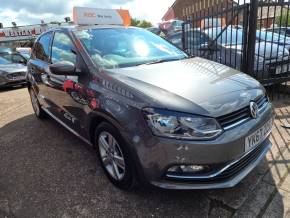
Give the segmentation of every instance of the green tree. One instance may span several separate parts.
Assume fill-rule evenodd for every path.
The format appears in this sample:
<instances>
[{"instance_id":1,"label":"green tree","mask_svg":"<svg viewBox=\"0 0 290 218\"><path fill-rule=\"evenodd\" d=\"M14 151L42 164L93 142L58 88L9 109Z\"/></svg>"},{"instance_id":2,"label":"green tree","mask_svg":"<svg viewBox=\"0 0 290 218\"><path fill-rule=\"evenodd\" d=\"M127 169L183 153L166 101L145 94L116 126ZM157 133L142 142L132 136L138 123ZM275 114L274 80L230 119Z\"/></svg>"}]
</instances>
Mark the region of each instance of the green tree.
<instances>
[{"instance_id":1,"label":"green tree","mask_svg":"<svg viewBox=\"0 0 290 218\"><path fill-rule=\"evenodd\" d=\"M134 26L142 28L147 28L152 27L152 23L148 21L144 20L140 20L135 18L132 18L131 21L131 25Z\"/></svg>"},{"instance_id":2,"label":"green tree","mask_svg":"<svg viewBox=\"0 0 290 218\"><path fill-rule=\"evenodd\" d=\"M275 21L275 23L279 26L289 26L290 24L290 12L286 13L288 12L284 12L283 11L282 16L278 16Z\"/></svg>"}]
</instances>

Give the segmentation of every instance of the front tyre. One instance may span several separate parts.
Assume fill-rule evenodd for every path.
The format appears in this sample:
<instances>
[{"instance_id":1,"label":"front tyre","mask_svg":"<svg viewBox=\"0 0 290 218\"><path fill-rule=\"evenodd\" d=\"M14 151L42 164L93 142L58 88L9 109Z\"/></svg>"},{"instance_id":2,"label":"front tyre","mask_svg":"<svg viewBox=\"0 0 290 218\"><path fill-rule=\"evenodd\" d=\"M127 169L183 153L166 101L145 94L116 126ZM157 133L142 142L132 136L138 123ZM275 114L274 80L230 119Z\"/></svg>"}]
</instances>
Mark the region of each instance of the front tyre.
<instances>
[{"instance_id":1,"label":"front tyre","mask_svg":"<svg viewBox=\"0 0 290 218\"><path fill-rule=\"evenodd\" d=\"M40 105L36 95L33 89L32 88L28 88L29 93L30 95L31 101L35 116L39 118L39 119L43 119L47 117L46 113L43 111Z\"/></svg>"},{"instance_id":2,"label":"front tyre","mask_svg":"<svg viewBox=\"0 0 290 218\"><path fill-rule=\"evenodd\" d=\"M133 188L135 184L135 178L133 166L134 166L131 159L128 148L125 143L117 129L107 122L102 122L97 128L95 132L95 143L100 162L109 180L117 187L124 190L128 190Z\"/></svg>"}]
</instances>

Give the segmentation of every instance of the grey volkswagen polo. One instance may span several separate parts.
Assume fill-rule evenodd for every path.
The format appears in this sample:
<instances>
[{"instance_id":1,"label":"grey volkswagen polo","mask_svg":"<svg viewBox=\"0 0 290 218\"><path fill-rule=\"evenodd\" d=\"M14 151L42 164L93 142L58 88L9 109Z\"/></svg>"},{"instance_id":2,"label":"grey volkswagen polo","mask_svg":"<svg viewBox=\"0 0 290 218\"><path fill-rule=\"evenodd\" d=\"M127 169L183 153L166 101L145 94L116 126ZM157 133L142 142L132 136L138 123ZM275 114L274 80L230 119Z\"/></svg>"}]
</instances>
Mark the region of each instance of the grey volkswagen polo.
<instances>
[{"instance_id":1,"label":"grey volkswagen polo","mask_svg":"<svg viewBox=\"0 0 290 218\"><path fill-rule=\"evenodd\" d=\"M268 137L271 131L274 115L273 108L264 89L259 82L247 75L223 65L197 57L191 59L183 52L163 39L145 30L130 27L97 25L99 26L76 26L51 30L43 34L36 40L28 66L28 88L36 116L40 118L49 115L86 142L95 146L101 165L110 181L118 187L124 189L129 189L138 184L148 184L167 189L212 189L233 187L238 183L259 163L271 146Z\"/></svg>"}]
</instances>

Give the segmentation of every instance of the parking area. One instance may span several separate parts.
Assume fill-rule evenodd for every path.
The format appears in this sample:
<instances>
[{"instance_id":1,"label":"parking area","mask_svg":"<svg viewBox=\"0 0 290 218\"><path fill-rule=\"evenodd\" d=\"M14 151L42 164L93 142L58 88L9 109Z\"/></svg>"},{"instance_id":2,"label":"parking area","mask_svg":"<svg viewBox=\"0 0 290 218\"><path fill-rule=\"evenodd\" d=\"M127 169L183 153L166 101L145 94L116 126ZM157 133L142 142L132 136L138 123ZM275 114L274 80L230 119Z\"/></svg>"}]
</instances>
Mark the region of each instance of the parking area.
<instances>
[{"instance_id":1,"label":"parking area","mask_svg":"<svg viewBox=\"0 0 290 218\"><path fill-rule=\"evenodd\" d=\"M198 191L173 191L145 188L130 192L121 191L112 186L103 173L101 168L98 164L94 150L51 119L40 121L33 114L28 93L25 88L0 91L0 217L61 217L65 218L74 217L207 217L290 217L290 131L280 126L284 124L290 124L290 98L284 98L280 101L275 101L277 115L271 139L273 143L273 147L261 164L235 188L224 190Z\"/></svg>"}]
</instances>

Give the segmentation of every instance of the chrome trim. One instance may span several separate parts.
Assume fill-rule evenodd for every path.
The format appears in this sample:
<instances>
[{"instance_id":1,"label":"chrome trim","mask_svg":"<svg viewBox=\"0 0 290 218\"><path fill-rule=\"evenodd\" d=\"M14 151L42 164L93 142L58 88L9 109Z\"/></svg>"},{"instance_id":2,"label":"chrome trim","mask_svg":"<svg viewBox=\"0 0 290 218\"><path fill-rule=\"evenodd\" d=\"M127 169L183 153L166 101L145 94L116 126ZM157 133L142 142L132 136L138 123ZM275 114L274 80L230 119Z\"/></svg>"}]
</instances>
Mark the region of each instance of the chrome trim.
<instances>
[{"instance_id":1,"label":"chrome trim","mask_svg":"<svg viewBox=\"0 0 290 218\"><path fill-rule=\"evenodd\" d=\"M259 108L258 112L260 113L263 112L266 108L267 105L268 107L269 102L267 101ZM259 113L259 115L260 115L260 114Z\"/></svg>"},{"instance_id":2,"label":"chrome trim","mask_svg":"<svg viewBox=\"0 0 290 218\"><path fill-rule=\"evenodd\" d=\"M235 123L225 127L224 126L224 130L228 130L242 124L246 122L252 118L249 117L244 119L243 119Z\"/></svg>"},{"instance_id":3,"label":"chrome trim","mask_svg":"<svg viewBox=\"0 0 290 218\"><path fill-rule=\"evenodd\" d=\"M224 130L228 130L233 128L246 122L252 119L249 117L247 118L245 118L235 123L230 125L223 128ZM262 112L264 112L269 103L267 100L258 110L259 115L261 115Z\"/></svg>"},{"instance_id":4,"label":"chrome trim","mask_svg":"<svg viewBox=\"0 0 290 218\"><path fill-rule=\"evenodd\" d=\"M43 107L40 108L43 110L51 117L60 124L76 136L86 143L91 146L93 146L91 142L86 139L79 134L68 126L58 118L51 113L50 111Z\"/></svg>"},{"instance_id":5,"label":"chrome trim","mask_svg":"<svg viewBox=\"0 0 290 218\"><path fill-rule=\"evenodd\" d=\"M263 142L258 145L252 149L236 160L230 163L220 170L210 175L204 176L182 176L166 174L167 179L168 178L179 179L193 179L191 180L200 179L210 179L215 177L219 175L225 171L233 165L237 163L247 156L248 155L256 148L262 144L263 144L266 139L268 138L271 133L271 131L269 131L265 137L264 136ZM266 121L265 125L267 123Z\"/></svg>"}]
</instances>

